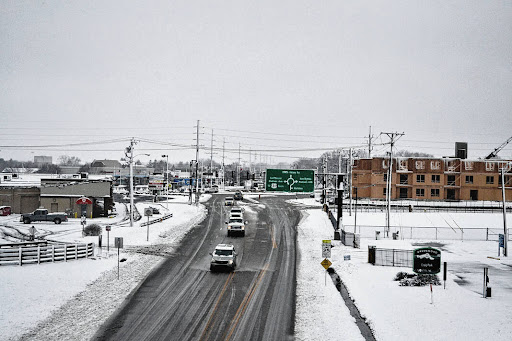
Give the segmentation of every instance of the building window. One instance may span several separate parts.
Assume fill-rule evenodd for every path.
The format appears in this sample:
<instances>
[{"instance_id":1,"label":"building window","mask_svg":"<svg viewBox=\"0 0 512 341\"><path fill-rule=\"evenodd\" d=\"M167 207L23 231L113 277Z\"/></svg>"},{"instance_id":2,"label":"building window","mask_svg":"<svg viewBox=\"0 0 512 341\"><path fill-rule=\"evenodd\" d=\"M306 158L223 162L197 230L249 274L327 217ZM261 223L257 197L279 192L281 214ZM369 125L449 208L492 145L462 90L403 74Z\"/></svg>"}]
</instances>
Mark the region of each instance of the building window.
<instances>
[{"instance_id":1,"label":"building window","mask_svg":"<svg viewBox=\"0 0 512 341\"><path fill-rule=\"evenodd\" d=\"M425 169L425 161L416 161L415 163L416 169Z\"/></svg>"},{"instance_id":2,"label":"building window","mask_svg":"<svg viewBox=\"0 0 512 341\"><path fill-rule=\"evenodd\" d=\"M423 197L425 196L425 192L423 188L417 188L416 191L416 196L419 197Z\"/></svg>"},{"instance_id":3,"label":"building window","mask_svg":"<svg viewBox=\"0 0 512 341\"><path fill-rule=\"evenodd\" d=\"M432 170L436 170L440 169L440 161L431 161L431 168Z\"/></svg>"},{"instance_id":4,"label":"building window","mask_svg":"<svg viewBox=\"0 0 512 341\"><path fill-rule=\"evenodd\" d=\"M388 176L388 174L386 173L384 174L383 175L383 181L386 182L387 182Z\"/></svg>"},{"instance_id":5,"label":"building window","mask_svg":"<svg viewBox=\"0 0 512 341\"><path fill-rule=\"evenodd\" d=\"M466 176L465 183L468 184L473 184L473 177L472 175L470 176Z\"/></svg>"},{"instance_id":6,"label":"building window","mask_svg":"<svg viewBox=\"0 0 512 341\"><path fill-rule=\"evenodd\" d=\"M486 176L486 184L494 184L494 176Z\"/></svg>"},{"instance_id":7,"label":"building window","mask_svg":"<svg viewBox=\"0 0 512 341\"><path fill-rule=\"evenodd\" d=\"M386 169L389 167L389 160L385 159L383 160L382 161L382 166L385 170Z\"/></svg>"},{"instance_id":8,"label":"building window","mask_svg":"<svg viewBox=\"0 0 512 341\"><path fill-rule=\"evenodd\" d=\"M432 183L440 183L440 175L432 175Z\"/></svg>"},{"instance_id":9,"label":"building window","mask_svg":"<svg viewBox=\"0 0 512 341\"><path fill-rule=\"evenodd\" d=\"M450 186L455 186L455 175L448 175L447 178L447 185Z\"/></svg>"},{"instance_id":10,"label":"building window","mask_svg":"<svg viewBox=\"0 0 512 341\"><path fill-rule=\"evenodd\" d=\"M387 194L387 188L383 188L383 195L386 196Z\"/></svg>"},{"instance_id":11,"label":"building window","mask_svg":"<svg viewBox=\"0 0 512 341\"><path fill-rule=\"evenodd\" d=\"M438 189L431 189L431 197L439 197L440 195L440 190Z\"/></svg>"},{"instance_id":12,"label":"building window","mask_svg":"<svg viewBox=\"0 0 512 341\"><path fill-rule=\"evenodd\" d=\"M419 183L424 183L425 181L425 175L423 174L419 175L417 175L417 177L416 181Z\"/></svg>"},{"instance_id":13,"label":"building window","mask_svg":"<svg viewBox=\"0 0 512 341\"><path fill-rule=\"evenodd\" d=\"M451 172L455 172L457 167L457 165L455 161L451 160L450 159L447 163L447 171Z\"/></svg>"},{"instance_id":14,"label":"building window","mask_svg":"<svg viewBox=\"0 0 512 341\"><path fill-rule=\"evenodd\" d=\"M408 160L406 159L404 160L398 160L399 164L399 170L403 171L407 171L408 169Z\"/></svg>"},{"instance_id":15,"label":"building window","mask_svg":"<svg viewBox=\"0 0 512 341\"><path fill-rule=\"evenodd\" d=\"M486 171L493 171L495 167L495 166L494 162L487 162L485 163L486 167Z\"/></svg>"},{"instance_id":16,"label":"building window","mask_svg":"<svg viewBox=\"0 0 512 341\"><path fill-rule=\"evenodd\" d=\"M474 164L474 162L472 161L464 161L465 169L466 170L473 170Z\"/></svg>"},{"instance_id":17,"label":"building window","mask_svg":"<svg viewBox=\"0 0 512 341\"><path fill-rule=\"evenodd\" d=\"M406 174L400 174L400 184L405 185L403 184L408 184L408 175Z\"/></svg>"}]
</instances>

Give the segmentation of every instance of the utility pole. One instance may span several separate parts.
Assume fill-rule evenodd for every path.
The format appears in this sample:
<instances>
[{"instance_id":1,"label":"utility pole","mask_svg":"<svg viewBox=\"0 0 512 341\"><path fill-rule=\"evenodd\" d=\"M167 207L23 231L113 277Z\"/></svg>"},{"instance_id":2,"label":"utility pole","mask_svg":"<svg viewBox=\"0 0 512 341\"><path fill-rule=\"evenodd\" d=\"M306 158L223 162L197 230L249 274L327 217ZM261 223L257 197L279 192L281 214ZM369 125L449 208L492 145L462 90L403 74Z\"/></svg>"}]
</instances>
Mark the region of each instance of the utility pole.
<instances>
[{"instance_id":1,"label":"utility pole","mask_svg":"<svg viewBox=\"0 0 512 341\"><path fill-rule=\"evenodd\" d=\"M213 172L213 130L212 128L211 141L211 153L210 168L210 172Z\"/></svg>"},{"instance_id":2,"label":"utility pole","mask_svg":"<svg viewBox=\"0 0 512 341\"><path fill-rule=\"evenodd\" d=\"M222 189L225 190L225 138L223 138L223 146L222 163Z\"/></svg>"},{"instance_id":3,"label":"utility pole","mask_svg":"<svg viewBox=\"0 0 512 341\"><path fill-rule=\"evenodd\" d=\"M339 153L339 160L338 169L338 173L341 173L342 172L341 168L342 170L342 151L340 148Z\"/></svg>"},{"instance_id":4,"label":"utility pole","mask_svg":"<svg viewBox=\"0 0 512 341\"><path fill-rule=\"evenodd\" d=\"M195 175L195 186L196 188L195 201L197 205L199 202L199 180L198 173L199 153L199 120L197 120L196 133L196 161L195 170L196 168Z\"/></svg>"},{"instance_id":5,"label":"utility pole","mask_svg":"<svg viewBox=\"0 0 512 341\"><path fill-rule=\"evenodd\" d=\"M134 213L134 202L133 175L133 153L134 145L137 143L133 137L132 138L130 142L130 146L126 148L125 153L125 154L129 161L130 181L130 214L130 227L133 227Z\"/></svg>"},{"instance_id":6,"label":"utility pole","mask_svg":"<svg viewBox=\"0 0 512 341\"><path fill-rule=\"evenodd\" d=\"M325 155L323 165L323 170L322 189L322 204L326 204L327 203L326 190L326 183L327 165L327 158Z\"/></svg>"},{"instance_id":7,"label":"utility pole","mask_svg":"<svg viewBox=\"0 0 512 341\"><path fill-rule=\"evenodd\" d=\"M503 207L503 214L504 234L504 241L503 248L504 246L503 256L507 257L508 255L507 245L508 243L508 235L506 219L506 204L505 183L505 164L502 165L501 172L502 193ZM508 172L508 168L507 166L507 170Z\"/></svg>"},{"instance_id":8,"label":"utility pole","mask_svg":"<svg viewBox=\"0 0 512 341\"><path fill-rule=\"evenodd\" d=\"M168 162L168 154L164 155L162 155L162 157L166 157L166 178L165 176L166 182L166 209L168 209L168 202L169 198L168 197L169 181Z\"/></svg>"},{"instance_id":9,"label":"utility pole","mask_svg":"<svg viewBox=\"0 0 512 341\"><path fill-rule=\"evenodd\" d=\"M386 237L389 237L390 225L390 204L392 193L391 194L392 186L392 177L393 157L392 159L393 147L394 145L399 138L405 134L403 133L399 133L395 132L391 133L382 132L381 134L386 134L390 139L390 154L388 171L386 196L387 200L386 221Z\"/></svg>"},{"instance_id":10,"label":"utility pole","mask_svg":"<svg viewBox=\"0 0 512 341\"><path fill-rule=\"evenodd\" d=\"M371 160L371 154L373 147L372 148L372 143L373 135L371 133L371 126L369 127L368 144L368 155Z\"/></svg>"},{"instance_id":11,"label":"utility pole","mask_svg":"<svg viewBox=\"0 0 512 341\"><path fill-rule=\"evenodd\" d=\"M348 177L349 187L349 216L351 216L352 212L352 167L353 161L352 156L353 158L353 151L351 147L349 150L350 155L349 156L349 173Z\"/></svg>"},{"instance_id":12,"label":"utility pole","mask_svg":"<svg viewBox=\"0 0 512 341\"><path fill-rule=\"evenodd\" d=\"M238 159L237 176L237 185L240 186L241 177L240 176L241 160L241 147L239 142L239 155Z\"/></svg>"}]
</instances>

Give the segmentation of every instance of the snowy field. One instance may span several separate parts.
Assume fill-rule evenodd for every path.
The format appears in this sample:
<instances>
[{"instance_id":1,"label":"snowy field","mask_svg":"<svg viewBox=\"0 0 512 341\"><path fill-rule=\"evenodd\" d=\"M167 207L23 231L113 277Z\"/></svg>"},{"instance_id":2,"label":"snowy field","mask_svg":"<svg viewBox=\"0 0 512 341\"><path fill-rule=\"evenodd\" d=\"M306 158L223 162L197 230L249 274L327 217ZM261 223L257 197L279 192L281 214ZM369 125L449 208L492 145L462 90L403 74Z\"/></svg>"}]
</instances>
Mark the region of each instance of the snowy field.
<instances>
[{"instance_id":1,"label":"snowy field","mask_svg":"<svg viewBox=\"0 0 512 341\"><path fill-rule=\"evenodd\" d=\"M371 326L378 340L459 340L508 339L512 332L507 316L512 307L512 293L510 269L512 262L502 257L497 260L497 243L493 241L464 241L456 240L440 241L443 245L442 261L448 262L449 273L445 288L435 285L432 296L428 287L401 287L392 279L397 272L411 269L373 266L367 263L367 245L392 248L413 249L416 243L430 240L398 240L361 238L361 249L354 249L333 241L332 257L333 267L344 281L352 298ZM191 206L186 204L187 197L176 197L167 205L174 218L150 226L150 241L146 241L147 228L138 226L145 218L130 228L123 220L123 206L118 204L119 218L94 220L104 225L111 224L110 245L116 236L123 237L125 246L120 255L128 260L121 264L119 281L117 277L117 251L111 248L109 254L104 247L93 259L51 264L0 267L0 293L4 299L0 308L0 340L52 340L61 339L88 340L96 330L162 258L157 256L145 255L130 251L139 246L158 247L164 245L162 251L171 252L188 230L203 219L206 213L204 206ZM327 215L319 209L306 209L298 229L299 260L297 274L297 299L295 332L297 340L363 340L343 300L321 264L321 245L323 239L332 239L333 229ZM72 219L63 225L35 224L39 234L53 233L52 239L74 242L97 241L97 237L81 237L80 219ZM450 217L461 227L480 226L480 221L499 225L501 214L472 213L458 214L451 213ZM428 213L391 216L393 221L422 226L430 221L442 221L438 213ZM482 299L482 266L489 266L490 283L492 290L492 298ZM357 219L369 227L382 224L382 214L360 212ZM5 225L15 227L26 234L29 226L21 224L12 217L0 217L0 232L6 230ZM318 206L313 199L290 200L299 207ZM138 204L139 212L149 205L158 207L163 215L167 204ZM247 201L258 203L259 194L245 196ZM345 217L344 222L348 224L353 217ZM345 255L350 255L350 261L343 261ZM471 268L465 270L460 267L466 264Z\"/></svg>"}]
</instances>

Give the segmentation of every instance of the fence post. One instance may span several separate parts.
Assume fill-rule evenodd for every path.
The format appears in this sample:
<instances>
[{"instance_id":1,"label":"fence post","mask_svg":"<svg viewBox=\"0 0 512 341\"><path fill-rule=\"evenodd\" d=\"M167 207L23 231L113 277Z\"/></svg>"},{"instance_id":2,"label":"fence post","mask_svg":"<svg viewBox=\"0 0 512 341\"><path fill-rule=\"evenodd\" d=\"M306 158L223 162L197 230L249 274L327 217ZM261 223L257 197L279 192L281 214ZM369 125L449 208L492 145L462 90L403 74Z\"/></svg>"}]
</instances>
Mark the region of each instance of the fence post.
<instances>
[{"instance_id":1,"label":"fence post","mask_svg":"<svg viewBox=\"0 0 512 341\"><path fill-rule=\"evenodd\" d=\"M486 241L488 241L488 237L489 233L488 228L486 228Z\"/></svg>"},{"instance_id":2,"label":"fence post","mask_svg":"<svg viewBox=\"0 0 512 341\"><path fill-rule=\"evenodd\" d=\"M66 244L64 244L64 259L66 263L67 261L67 248L68 248Z\"/></svg>"},{"instance_id":3,"label":"fence post","mask_svg":"<svg viewBox=\"0 0 512 341\"><path fill-rule=\"evenodd\" d=\"M395 249L392 249L392 264L394 268L395 265Z\"/></svg>"},{"instance_id":4,"label":"fence post","mask_svg":"<svg viewBox=\"0 0 512 341\"><path fill-rule=\"evenodd\" d=\"M75 244L75 260L79 259L78 258L78 244Z\"/></svg>"},{"instance_id":5,"label":"fence post","mask_svg":"<svg viewBox=\"0 0 512 341\"><path fill-rule=\"evenodd\" d=\"M52 262L55 262L55 245L52 245Z\"/></svg>"},{"instance_id":6,"label":"fence post","mask_svg":"<svg viewBox=\"0 0 512 341\"><path fill-rule=\"evenodd\" d=\"M20 245L19 250L19 265L22 266L22 248Z\"/></svg>"},{"instance_id":7,"label":"fence post","mask_svg":"<svg viewBox=\"0 0 512 341\"><path fill-rule=\"evenodd\" d=\"M38 264L40 264L40 262L41 250L40 245L38 245Z\"/></svg>"},{"instance_id":8,"label":"fence post","mask_svg":"<svg viewBox=\"0 0 512 341\"><path fill-rule=\"evenodd\" d=\"M85 246L86 255L86 259L88 259L89 246L90 245L86 243Z\"/></svg>"}]
</instances>

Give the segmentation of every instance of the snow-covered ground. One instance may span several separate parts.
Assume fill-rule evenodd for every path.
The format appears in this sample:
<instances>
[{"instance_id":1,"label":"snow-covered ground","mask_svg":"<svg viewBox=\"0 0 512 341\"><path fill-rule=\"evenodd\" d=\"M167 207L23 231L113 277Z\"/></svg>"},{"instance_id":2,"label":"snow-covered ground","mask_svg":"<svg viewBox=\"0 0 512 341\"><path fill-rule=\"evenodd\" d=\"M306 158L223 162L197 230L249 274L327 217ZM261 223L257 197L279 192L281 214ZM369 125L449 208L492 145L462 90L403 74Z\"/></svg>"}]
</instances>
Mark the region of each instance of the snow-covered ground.
<instances>
[{"instance_id":1,"label":"snow-covered ground","mask_svg":"<svg viewBox=\"0 0 512 341\"><path fill-rule=\"evenodd\" d=\"M496 241L436 241L443 243L442 262L448 262L448 269L457 265L470 263L477 267L477 275L467 277L468 285L461 286L454 281L460 278L449 270L445 289L441 286L434 286L431 297L430 287L401 287L393 278L400 270L412 273L412 269L406 268L374 266L368 263L368 244L383 248L412 249L419 247L412 245L422 240L377 240L363 237L360 249L353 249L333 240L332 257L332 266L341 277L361 313L367 320L373 330L377 340L487 340L511 339L512 329L508 315L512 308L512 275L511 270L512 260L502 257L497 260L498 246ZM332 239L333 228L325 212L318 210L307 210L306 215L299 227L298 242L301 255L298 270L296 325L297 340L356 340L361 338L359 331L344 325L353 320L347 310L339 307L343 303L328 276L325 286L325 271L321 264L321 247L323 239ZM477 221L500 221L501 214L465 213L452 216L461 227L477 226ZM490 267L489 277L492 288L492 297L484 299L482 295L484 265ZM411 214L410 224L425 225L440 213ZM383 216L370 213L359 215L367 224L380 225ZM301 204L308 205L308 200L302 200ZM349 261L344 260L345 255L351 256ZM478 272L478 266L483 270Z\"/></svg>"},{"instance_id":2,"label":"snow-covered ground","mask_svg":"<svg viewBox=\"0 0 512 341\"><path fill-rule=\"evenodd\" d=\"M116 209L121 215L112 219L106 218L94 219L94 223L104 226L109 224L113 227L109 234L110 249L107 253L107 233L103 231L103 249L97 249L93 259L36 265L18 266L0 266L0 294L3 299L0 308L0 340L18 340L24 334L23 339L38 340L54 340L58 339L87 340L92 337L97 328L120 306L125 298L162 258L133 252L138 246L165 245L161 251L171 252L188 230L203 219L207 213L204 206L186 205L188 197L176 196L168 204L164 203L146 203L136 204L140 213L148 206L157 207L162 213L151 218L158 218L169 212L173 214L172 218L149 226L149 241L147 241L147 228L139 225L147 219L145 217L131 227L124 220L124 205L116 204ZM82 237L80 219L72 219L60 225L39 223L33 224L37 230L36 236L52 232L51 239L70 242L98 242L98 237ZM13 226L22 233L28 233L29 226L18 222L19 214L8 217L0 217L0 232L13 230L4 226ZM117 269L118 259L117 250L113 246L115 237L123 237L124 249L120 249L120 258L127 258L126 262L120 263L119 280ZM210 196L205 194L201 201L209 200Z\"/></svg>"},{"instance_id":3,"label":"snow-covered ground","mask_svg":"<svg viewBox=\"0 0 512 341\"><path fill-rule=\"evenodd\" d=\"M149 242L146 241L147 229L139 226L145 218L131 227L121 221L123 217L94 220L102 225L111 224L110 245L116 236L123 237L125 248L121 250L121 258L127 259L120 267L119 279L117 279L117 250L111 248L109 254L104 247L93 259L51 264L0 267L0 293L3 298L0 308L0 340L29 340L47 340L64 339L87 340L159 261L161 257L131 252L136 246L165 245L165 252L171 252L188 230L204 218L206 212L203 206L186 205L187 197L176 196L167 204L174 217L150 226ZM413 249L415 240L397 240L362 238L360 250L347 247L333 240L332 266L342 278L361 313L366 317L378 340L413 340L417 339L454 340L508 339L512 332L512 327L508 322L507 314L512 308L512 288L508 279L512 262L505 258L497 259L497 247L497 242L445 240L441 259L451 264L471 263L491 266L490 278L493 292L491 298L482 299L480 276L467 278L468 284L460 287L454 273L449 273L445 289L441 286L434 287L432 298L428 287L401 287L392 279L397 272L411 269L373 266L367 263L367 246ZM296 340L362 340L361 335L343 300L321 264L321 245L323 239L332 239L333 228L326 214L319 209L305 210L298 231L299 256L297 279ZM97 241L97 237L82 237L79 219L72 219L63 225L35 224L39 234L54 233L51 238L66 241ZM467 213L449 215L460 227L480 226L476 220L499 224L500 214ZM425 213L407 216L395 214L391 217L399 222L423 226L430 221L437 221L439 213ZM358 213L358 220L369 226L382 225L382 215L374 213ZM5 229L2 225L14 226L25 234L29 228L10 217L0 217L0 232ZM158 207L163 215L166 211L166 203L137 204L140 212L149 205ZM290 201L300 206L308 207L319 205L312 199ZM260 194L246 195L247 200L257 202ZM352 217L344 217L344 223L351 222ZM350 261L343 261L345 255L350 255ZM502 280L496 280L498 270ZM106 243L105 231L102 242ZM117 211L124 212L121 205Z\"/></svg>"}]
</instances>

